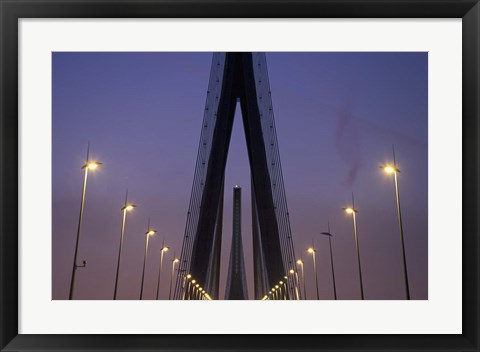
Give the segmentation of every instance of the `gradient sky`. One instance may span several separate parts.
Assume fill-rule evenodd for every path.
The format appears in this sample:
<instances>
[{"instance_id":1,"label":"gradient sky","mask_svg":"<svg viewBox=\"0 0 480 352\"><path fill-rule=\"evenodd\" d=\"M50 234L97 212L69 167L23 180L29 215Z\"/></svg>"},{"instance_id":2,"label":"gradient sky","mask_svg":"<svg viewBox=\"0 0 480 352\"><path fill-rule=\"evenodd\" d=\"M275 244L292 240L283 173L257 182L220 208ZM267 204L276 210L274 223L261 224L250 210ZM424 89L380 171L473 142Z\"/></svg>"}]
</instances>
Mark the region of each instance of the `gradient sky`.
<instances>
[{"instance_id":1,"label":"gradient sky","mask_svg":"<svg viewBox=\"0 0 480 352\"><path fill-rule=\"evenodd\" d=\"M314 298L315 290L312 261L304 250L315 240L321 300L333 298L328 239L318 234L326 230L328 220L331 226L338 299L356 299L360 297L352 219L341 208L350 204L352 190L355 195L365 299L404 299L404 288L400 241L397 218L393 178L380 172L380 165L392 160L392 143L396 149L409 276L412 299L428 299L428 200L427 179L428 53L266 53L279 146L296 256L304 258L308 297ZM52 299L68 299L68 294L78 218L87 141L91 142L91 158L104 163L99 170L89 174L84 219L79 251L79 263L85 259L89 264L77 272L75 299L112 299L125 191L129 188L129 199L138 206L127 218L118 292L118 299L139 299L147 218L160 234L151 240L145 282L144 299L154 299L159 263L159 249L163 241L173 249L165 258L160 297L167 298L173 251L180 255L202 122L212 53L57 53L52 54L53 84L53 234ZM241 116L237 108L227 165L220 297L224 296L232 229L232 187L237 184L243 188L242 230L249 295L253 299L253 273L250 204L250 173Z\"/></svg>"}]
</instances>

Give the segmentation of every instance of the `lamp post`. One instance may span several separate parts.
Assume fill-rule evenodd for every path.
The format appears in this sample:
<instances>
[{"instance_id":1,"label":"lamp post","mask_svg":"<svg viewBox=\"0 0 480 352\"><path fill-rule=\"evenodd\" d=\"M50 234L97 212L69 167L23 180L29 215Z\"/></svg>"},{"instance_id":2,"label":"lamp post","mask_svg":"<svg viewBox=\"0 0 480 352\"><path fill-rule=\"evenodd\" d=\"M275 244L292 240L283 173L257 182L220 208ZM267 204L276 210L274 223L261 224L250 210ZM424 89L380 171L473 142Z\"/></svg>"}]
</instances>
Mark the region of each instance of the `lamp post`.
<instances>
[{"instance_id":1,"label":"lamp post","mask_svg":"<svg viewBox=\"0 0 480 352\"><path fill-rule=\"evenodd\" d=\"M174 258L172 261L172 268L170 278L169 298L169 300L171 300L172 286L173 279L175 267L175 264L179 262L179 260L178 258Z\"/></svg>"},{"instance_id":2,"label":"lamp post","mask_svg":"<svg viewBox=\"0 0 480 352\"><path fill-rule=\"evenodd\" d=\"M182 300L185 300L187 296L187 292L189 293L190 288L190 284L191 274L187 274L184 278L183 291L182 296ZM188 280L188 284L187 286L187 282Z\"/></svg>"},{"instance_id":3,"label":"lamp post","mask_svg":"<svg viewBox=\"0 0 480 352\"><path fill-rule=\"evenodd\" d=\"M195 290L195 300L198 300L198 295L200 287L201 286L197 283L194 288Z\"/></svg>"},{"instance_id":4,"label":"lamp post","mask_svg":"<svg viewBox=\"0 0 480 352\"><path fill-rule=\"evenodd\" d=\"M312 254L313 262L314 273L315 277L316 287L317 300L321 299L320 298L319 295L318 280L316 264L316 250L314 247L310 247L306 249L309 254Z\"/></svg>"},{"instance_id":5,"label":"lamp post","mask_svg":"<svg viewBox=\"0 0 480 352\"><path fill-rule=\"evenodd\" d=\"M300 290L300 284L297 271L293 269L290 269L289 272L290 275L292 275L292 283L293 281L294 285L292 285L292 296L294 296L296 300L300 300L301 299Z\"/></svg>"},{"instance_id":6,"label":"lamp post","mask_svg":"<svg viewBox=\"0 0 480 352\"><path fill-rule=\"evenodd\" d=\"M396 167L395 152L394 146L392 146L393 150L393 165L386 165L381 167L387 174L394 174L395 190L396 197L397 213L400 233L403 263L404 275L405 286L406 296L407 300L410 300L410 294L406 260L404 239L403 226L401 211L399 190L398 179L398 174L401 171Z\"/></svg>"},{"instance_id":7,"label":"lamp post","mask_svg":"<svg viewBox=\"0 0 480 352\"><path fill-rule=\"evenodd\" d=\"M124 206L121 209L123 213L122 222L120 241L120 245L119 250L117 266L115 283L114 292L114 298L112 299L116 300L117 296L117 295L119 272L123 243L125 228L126 219L126 215L128 211L132 211L136 206L137 205L127 203L128 195L128 191L127 189Z\"/></svg>"},{"instance_id":8,"label":"lamp post","mask_svg":"<svg viewBox=\"0 0 480 352\"><path fill-rule=\"evenodd\" d=\"M306 300L307 300L306 285L305 281L304 268L304 261L302 259L298 259L296 263L301 266L301 275L303 284L304 298Z\"/></svg>"},{"instance_id":9,"label":"lamp post","mask_svg":"<svg viewBox=\"0 0 480 352\"><path fill-rule=\"evenodd\" d=\"M287 288L287 282L279 281L280 285L283 285L284 292L283 299L286 300L287 300L288 291ZM284 278L288 279L287 277Z\"/></svg>"},{"instance_id":10,"label":"lamp post","mask_svg":"<svg viewBox=\"0 0 480 352\"><path fill-rule=\"evenodd\" d=\"M336 284L334 270L333 253L332 248L331 239L333 235L330 232L330 227L328 222L328 232L321 232L321 234L327 236L329 240L330 257L331 261L332 278L333 282L334 298L336 301L337 299Z\"/></svg>"},{"instance_id":11,"label":"lamp post","mask_svg":"<svg viewBox=\"0 0 480 352\"><path fill-rule=\"evenodd\" d=\"M145 233L146 237L146 244L145 248L144 259L142 277L141 283L140 300L144 299L143 298L143 294L144 282L146 263L147 259L149 242L149 238L154 235L157 231L152 229L150 229L150 221L148 221L147 232Z\"/></svg>"},{"instance_id":12,"label":"lamp post","mask_svg":"<svg viewBox=\"0 0 480 352\"><path fill-rule=\"evenodd\" d=\"M77 265L77 260L79 243L80 239L81 227L83 219L87 181L88 171L97 169L98 166L102 165L102 163L94 161L89 161L89 144L87 148L87 152L86 163L82 167L84 170L84 178L82 192L79 219L77 230L76 242L74 254L74 258L73 262L71 280L69 294L69 300L73 300L73 293L74 289L76 272L77 268L86 266L86 261L83 261L83 265Z\"/></svg>"},{"instance_id":13,"label":"lamp post","mask_svg":"<svg viewBox=\"0 0 480 352\"><path fill-rule=\"evenodd\" d=\"M359 273L360 287L361 295L361 299L364 300L364 295L363 284L361 267L359 249L359 245L357 233L357 228L356 215L358 211L354 206L354 198L352 193L352 207L349 207L343 208L346 213L350 215L352 215L353 221L354 231L354 235L356 246L356 250L358 266Z\"/></svg>"},{"instance_id":14,"label":"lamp post","mask_svg":"<svg viewBox=\"0 0 480 352\"><path fill-rule=\"evenodd\" d=\"M158 301L159 297L159 290L160 286L162 269L163 265L163 259L164 253L168 252L169 248L170 247L166 246L162 245L162 247L160 250L160 259L159 272L157 286L156 298Z\"/></svg>"},{"instance_id":15,"label":"lamp post","mask_svg":"<svg viewBox=\"0 0 480 352\"><path fill-rule=\"evenodd\" d=\"M191 293L189 290L189 296L188 300L192 300L193 295L195 292L195 286L196 280L191 280L191 286L192 288Z\"/></svg>"}]
</instances>

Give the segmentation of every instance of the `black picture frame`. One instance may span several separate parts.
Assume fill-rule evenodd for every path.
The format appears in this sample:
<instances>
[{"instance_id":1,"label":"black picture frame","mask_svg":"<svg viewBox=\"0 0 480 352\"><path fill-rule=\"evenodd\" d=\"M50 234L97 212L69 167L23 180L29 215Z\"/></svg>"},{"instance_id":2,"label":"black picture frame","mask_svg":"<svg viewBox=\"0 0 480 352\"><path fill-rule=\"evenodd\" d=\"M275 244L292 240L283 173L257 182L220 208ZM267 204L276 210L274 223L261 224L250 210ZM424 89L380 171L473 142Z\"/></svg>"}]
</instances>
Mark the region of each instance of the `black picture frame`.
<instances>
[{"instance_id":1,"label":"black picture frame","mask_svg":"<svg viewBox=\"0 0 480 352\"><path fill-rule=\"evenodd\" d=\"M1 63L0 108L1 141L0 146L0 249L1 253L0 300L0 347L2 351L48 351L52 350L101 351L105 350L132 351L175 350L179 351L214 350L244 351L248 350L323 351L337 350L350 351L370 350L421 351L479 351L479 234L478 230L479 134L480 60L480 6L477 0L312 0L305 1L291 0L197 0L95 0L0 0L1 31L0 52ZM462 335L28 335L18 334L18 94L18 19L23 18L199 18L203 17L248 18L309 18L316 17L351 18L462 18L463 140L463 198L462 203L463 239L463 295L462 319L463 331Z\"/></svg>"}]
</instances>

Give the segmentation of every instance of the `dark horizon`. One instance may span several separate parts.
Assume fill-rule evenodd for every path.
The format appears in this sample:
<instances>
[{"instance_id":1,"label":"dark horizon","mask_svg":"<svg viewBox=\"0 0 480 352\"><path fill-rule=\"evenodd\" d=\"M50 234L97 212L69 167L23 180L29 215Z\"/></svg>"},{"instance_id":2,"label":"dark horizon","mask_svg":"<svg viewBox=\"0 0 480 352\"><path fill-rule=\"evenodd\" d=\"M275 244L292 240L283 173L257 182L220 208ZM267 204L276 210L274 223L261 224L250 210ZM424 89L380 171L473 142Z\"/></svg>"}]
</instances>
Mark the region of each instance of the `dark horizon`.
<instances>
[{"instance_id":1,"label":"dark horizon","mask_svg":"<svg viewBox=\"0 0 480 352\"><path fill-rule=\"evenodd\" d=\"M305 260L308 298L315 298L315 289L310 258L304 250L315 241L321 299L333 299L328 239L318 234L331 226L338 299L359 299L358 277L351 218L343 214L342 207L351 206L351 192L355 194L364 286L366 299L404 299L404 285L393 179L381 172L380 166L392 160L392 143L396 148L409 275L412 299L428 299L428 53L266 53L277 133L296 256ZM211 53L53 53L53 170L52 299L67 299L72 265L83 175L81 168L84 162L87 142L91 142L91 158L104 164L88 178L85 213L78 261L87 260L87 267L78 269L74 299L112 299L121 223L121 212L126 188L137 209L128 214L119 283L119 299L139 299L147 218L159 234L151 240L145 280L144 299L153 299L158 271L159 249L163 241L171 247L173 253L166 256L162 278L162 300L167 298L172 254L180 255L210 70ZM244 189L242 204L242 232L249 297L253 298L249 166L240 112L237 108L226 173L220 293L222 298L225 286L232 227L232 187L237 184Z\"/></svg>"}]
</instances>

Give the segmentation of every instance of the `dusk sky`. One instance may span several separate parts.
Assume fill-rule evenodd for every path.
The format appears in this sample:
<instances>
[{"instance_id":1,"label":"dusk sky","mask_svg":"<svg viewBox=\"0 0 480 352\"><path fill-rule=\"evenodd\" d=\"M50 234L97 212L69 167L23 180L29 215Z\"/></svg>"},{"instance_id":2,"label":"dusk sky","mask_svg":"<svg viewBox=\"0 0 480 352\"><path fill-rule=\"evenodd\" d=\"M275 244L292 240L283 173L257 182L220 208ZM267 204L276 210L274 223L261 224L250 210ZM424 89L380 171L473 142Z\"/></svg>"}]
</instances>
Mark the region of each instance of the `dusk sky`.
<instances>
[{"instance_id":1,"label":"dusk sky","mask_svg":"<svg viewBox=\"0 0 480 352\"><path fill-rule=\"evenodd\" d=\"M311 255L304 250L315 241L321 299L333 299L328 239L320 234L330 221L338 299L360 299L352 218L341 210L349 205L354 191L365 299L405 299L404 282L393 176L382 173L381 165L392 161L392 143L396 151L407 261L412 299L428 299L428 53L279 53L266 53L281 161L296 256L304 259L308 299L316 296ZM172 247L164 261L160 299L167 299L173 252L180 255L188 209L208 85L212 53L98 53L56 52L52 55L53 109L52 299L68 299L81 196L86 149L90 140L90 158L104 163L99 169L89 174L78 262L87 261L87 267L77 271L74 299L112 299L114 287L124 198L127 187L130 201L138 206L127 217L118 291L118 299L139 299L148 217L158 234L151 239L145 280L144 299L155 298L161 242ZM250 194L250 171L240 110L237 106L226 171L220 297L224 296L232 231L232 198L234 185L242 186L242 231L249 298L254 298Z\"/></svg>"}]
</instances>

